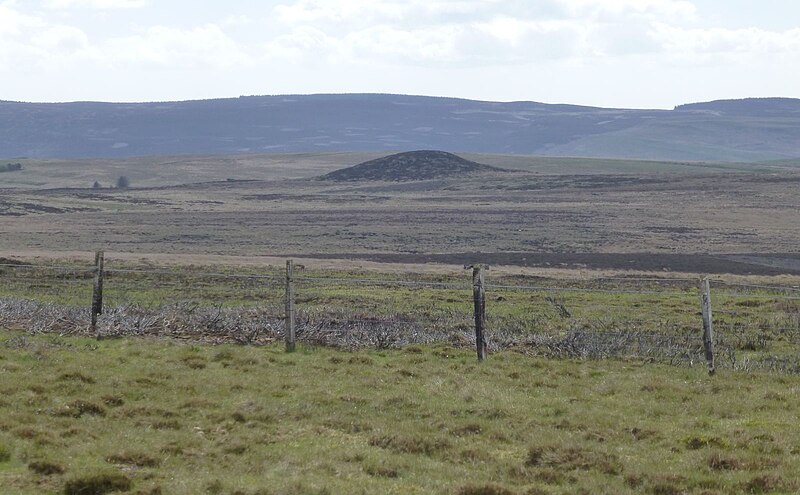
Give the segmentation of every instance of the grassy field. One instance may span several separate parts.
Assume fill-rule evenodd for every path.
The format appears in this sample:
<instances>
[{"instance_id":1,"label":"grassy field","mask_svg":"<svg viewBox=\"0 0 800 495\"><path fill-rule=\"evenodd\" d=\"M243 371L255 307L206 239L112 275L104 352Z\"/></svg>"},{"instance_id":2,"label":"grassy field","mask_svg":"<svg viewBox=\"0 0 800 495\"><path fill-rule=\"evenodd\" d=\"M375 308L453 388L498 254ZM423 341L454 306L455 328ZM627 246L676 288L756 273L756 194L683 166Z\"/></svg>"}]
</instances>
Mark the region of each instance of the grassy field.
<instances>
[{"instance_id":1,"label":"grassy field","mask_svg":"<svg viewBox=\"0 0 800 495\"><path fill-rule=\"evenodd\" d=\"M510 351L493 355L485 364L476 363L471 352L443 346L352 353L309 347L289 356L279 347L199 346L129 339L105 341L0 333L0 368L4 377L0 402L0 484L7 493L104 493L104 486L128 493L210 494L403 493L479 494L634 493L793 493L800 488L800 433L796 427L800 377L724 373L709 379L703 371L623 361L559 361L538 359Z\"/></svg>"}]
</instances>

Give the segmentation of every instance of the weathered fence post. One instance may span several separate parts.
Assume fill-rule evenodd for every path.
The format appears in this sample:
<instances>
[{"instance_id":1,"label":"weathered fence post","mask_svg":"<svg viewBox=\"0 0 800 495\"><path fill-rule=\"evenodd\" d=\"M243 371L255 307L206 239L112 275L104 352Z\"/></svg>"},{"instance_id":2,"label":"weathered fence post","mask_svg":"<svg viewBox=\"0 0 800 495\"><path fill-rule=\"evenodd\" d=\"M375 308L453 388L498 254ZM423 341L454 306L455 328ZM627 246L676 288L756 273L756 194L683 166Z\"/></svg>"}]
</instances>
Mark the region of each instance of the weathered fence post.
<instances>
[{"instance_id":1,"label":"weathered fence post","mask_svg":"<svg viewBox=\"0 0 800 495\"><path fill-rule=\"evenodd\" d=\"M91 312L91 330L98 339L100 336L97 330L97 317L103 313L103 285L104 251L97 251L95 255L95 260L94 279Z\"/></svg>"},{"instance_id":2,"label":"weathered fence post","mask_svg":"<svg viewBox=\"0 0 800 495\"><path fill-rule=\"evenodd\" d=\"M286 352L294 352L296 347L296 327L295 314L294 273L294 264L292 260L287 260L286 265L285 311L285 336Z\"/></svg>"},{"instance_id":3,"label":"weathered fence post","mask_svg":"<svg viewBox=\"0 0 800 495\"><path fill-rule=\"evenodd\" d=\"M714 375L715 371L715 365L713 343L714 338L713 331L713 323L711 301L710 282L708 277L704 277L701 282L701 300L703 323L703 341L705 356L707 363L709 375Z\"/></svg>"},{"instance_id":4,"label":"weathered fence post","mask_svg":"<svg viewBox=\"0 0 800 495\"><path fill-rule=\"evenodd\" d=\"M486 321L485 304L485 297L483 265L469 265L464 268L467 269L472 268L473 272L473 291L474 313L476 340L476 348L478 360L482 361L486 359L487 351L487 345L485 335L485 325Z\"/></svg>"}]
</instances>

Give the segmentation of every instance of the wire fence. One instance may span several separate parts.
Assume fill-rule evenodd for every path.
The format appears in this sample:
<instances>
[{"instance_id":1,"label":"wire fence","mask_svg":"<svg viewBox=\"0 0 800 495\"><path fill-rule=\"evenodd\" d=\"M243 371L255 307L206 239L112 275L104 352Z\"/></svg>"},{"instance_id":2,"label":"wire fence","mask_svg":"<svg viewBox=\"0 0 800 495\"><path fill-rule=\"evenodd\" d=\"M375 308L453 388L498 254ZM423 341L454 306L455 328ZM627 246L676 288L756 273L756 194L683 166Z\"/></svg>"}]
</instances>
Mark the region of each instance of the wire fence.
<instances>
[{"instance_id":1,"label":"wire fence","mask_svg":"<svg viewBox=\"0 0 800 495\"><path fill-rule=\"evenodd\" d=\"M0 262L0 327L31 332L107 337L138 336L181 339L200 342L263 345L287 338L287 276L282 267L224 268L210 272L202 267L135 266L119 262L107 263L103 269L102 311L92 329L92 304L97 270L93 265L37 264ZM496 276L484 284L486 314L484 320L488 352L510 348L545 357L591 359L640 359L690 366L705 364L699 278L613 277L587 279L549 279L544 277ZM467 347L476 347L475 290L469 276L418 274L388 277L384 274L300 270L293 276L297 342L347 348L391 348L422 344ZM711 280L715 355L718 368L800 373L800 287Z\"/></svg>"}]
</instances>

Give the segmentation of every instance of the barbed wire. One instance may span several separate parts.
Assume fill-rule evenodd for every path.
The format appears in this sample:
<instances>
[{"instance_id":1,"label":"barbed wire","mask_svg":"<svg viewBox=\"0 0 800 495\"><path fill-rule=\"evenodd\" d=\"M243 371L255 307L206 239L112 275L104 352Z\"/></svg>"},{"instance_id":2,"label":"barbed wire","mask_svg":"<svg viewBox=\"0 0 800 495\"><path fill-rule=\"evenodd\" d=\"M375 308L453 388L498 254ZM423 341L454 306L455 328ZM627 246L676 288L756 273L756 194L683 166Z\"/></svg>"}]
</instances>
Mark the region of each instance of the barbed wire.
<instances>
[{"instance_id":1,"label":"barbed wire","mask_svg":"<svg viewBox=\"0 0 800 495\"><path fill-rule=\"evenodd\" d=\"M161 275L184 276L186 277L191 276L214 278L239 279L265 280L280 281L285 280L283 277L274 275L248 275L228 274L217 272L185 272L166 270L153 270L131 269L103 269L104 273L135 274L150 274Z\"/></svg>"},{"instance_id":2,"label":"barbed wire","mask_svg":"<svg viewBox=\"0 0 800 495\"><path fill-rule=\"evenodd\" d=\"M664 291L639 291L619 289L603 289L581 288L543 286L495 285L496 284L488 284L483 286L487 289L518 291L543 292L567 292L590 293L620 294L641 295L661 295L682 296L695 295L686 292Z\"/></svg>"},{"instance_id":3,"label":"barbed wire","mask_svg":"<svg viewBox=\"0 0 800 495\"><path fill-rule=\"evenodd\" d=\"M770 295L752 294L734 293L728 292L712 291L712 298L718 299L721 298L748 299L775 300L795 300L800 301L800 296L788 296Z\"/></svg>"},{"instance_id":4,"label":"barbed wire","mask_svg":"<svg viewBox=\"0 0 800 495\"><path fill-rule=\"evenodd\" d=\"M444 282L362 278L301 276L293 278L297 282L310 282L418 287L458 290L468 290L472 288L472 284ZM484 289L499 290L541 292L563 292L641 295L680 296L692 295L688 292L656 290L610 289L579 287L568 287L490 284L485 284ZM191 271L179 271L161 267L152 269L141 269L107 268L102 271L108 274L166 275L178 277L187 277L191 276L240 280L267 280L277 282L285 281L285 277L278 275L248 275L217 272ZM582 283L602 281L617 282L657 283L692 282L700 278L677 277L673 278L617 277L603 277L592 279L560 279L566 283ZM79 273L91 273L95 271L94 266L41 265L18 263L0 263L0 267L29 270L58 270ZM711 282L729 287L735 287L800 293L800 288L730 282L713 278ZM756 294L730 293L714 291L716 297L786 300L800 300L800 297Z\"/></svg>"},{"instance_id":5,"label":"barbed wire","mask_svg":"<svg viewBox=\"0 0 800 495\"><path fill-rule=\"evenodd\" d=\"M753 288L755 289L768 290L781 291L796 292L800 293L800 288L775 286L763 285L747 284L741 283L734 283L721 280L712 280L712 282L723 285L735 287Z\"/></svg>"},{"instance_id":6,"label":"barbed wire","mask_svg":"<svg viewBox=\"0 0 800 495\"><path fill-rule=\"evenodd\" d=\"M701 279L700 277L694 278L671 277L669 278L650 278L628 277L597 277L599 278L588 279L589 280L616 281L652 282L697 282ZM570 279L568 280L581 281L585 281L586 279Z\"/></svg>"},{"instance_id":7,"label":"barbed wire","mask_svg":"<svg viewBox=\"0 0 800 495\"><path fill-rule=\"evenodd\" d=\"M34 270L43 270L50 269L55 270L74 271L79 272L86 271L90 272L96 269L92 266L83 266L79 267L59 265L43 265L21 264L14 264L6 263L4 264L0 264L0 267Z\"/></svg>"},{"instance_id":8,"label":"barbed wire","mask_svg":"<svg viewBox=\"0 0 800 495\"><path fill-rule=\"evenodd\" d=\"M316 277L294 277L293 281L314 281L340 283L354 283L368 285L394 285L424 287L433 287L446 289L463 290L468 290L472 289L472 285L441 282L412 281L404 280L367 279L347 278Z\"/></svg>"}]
</instances>

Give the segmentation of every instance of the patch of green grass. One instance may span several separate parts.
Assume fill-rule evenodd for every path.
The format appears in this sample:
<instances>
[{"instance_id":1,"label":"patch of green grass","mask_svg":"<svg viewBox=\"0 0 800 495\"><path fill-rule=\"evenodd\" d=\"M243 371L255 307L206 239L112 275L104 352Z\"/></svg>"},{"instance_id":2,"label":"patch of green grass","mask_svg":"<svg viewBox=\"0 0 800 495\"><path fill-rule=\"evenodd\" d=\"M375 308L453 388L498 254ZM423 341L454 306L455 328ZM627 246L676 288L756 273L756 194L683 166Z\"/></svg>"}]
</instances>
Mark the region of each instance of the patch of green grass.
<instances>
[{"instance_id":1,"label":"patch of green grass","mask_svg":"<svg viewBox=\"0 0 800 495\"><path fill-rule=\"evenodd\" d=\"M282 347L192 346L166 341L116 339L85 346L82 339L64 337L56 347L48 337L1 332L0 357L6 378L0 386L0 485L20 494L109 493L245 493L303 494L308 493L466 494L677 493L790 493L800 488L794 474L800 471L800 437L795 418L800 402L800 377L720 372L710 379L702 367L689 369L637 362L546 360L509 351L491 354L487 362L477 365L471 350L440 346L416 346L405 350L352 353L323 348L302 347L296 354L284 354Z\"/></svg>"}]
</instances>

